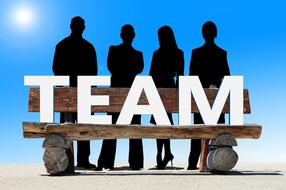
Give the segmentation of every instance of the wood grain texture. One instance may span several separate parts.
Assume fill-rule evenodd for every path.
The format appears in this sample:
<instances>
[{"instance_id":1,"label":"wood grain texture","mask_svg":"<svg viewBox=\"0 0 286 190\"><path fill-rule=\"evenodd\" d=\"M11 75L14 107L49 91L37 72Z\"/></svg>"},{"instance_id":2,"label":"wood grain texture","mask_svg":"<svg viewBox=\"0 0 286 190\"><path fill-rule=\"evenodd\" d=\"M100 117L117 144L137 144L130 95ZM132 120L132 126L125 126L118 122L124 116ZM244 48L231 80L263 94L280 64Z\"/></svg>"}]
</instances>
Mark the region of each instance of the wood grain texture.
<instances>
[{"instance_id":1,"label":"wood grain texture","mask_svg":"<svg viewBox=\"0 0 286 190\"><path fill-rule=\"evenodd\" d=\"M174 139L185 139L194 138L192 139L200 138L213 139L217 137L222 134L229 134L235 138L242 138L259 139L261 132L261 126L253 124L249 124L241 126L230 126L223 124L218 125L214 126L200 125L180 126L160 126L126 125L104 125L82 124L61 124L59 123L51 124L36 122L23 122L23 130L25 138L40 138L49 136L51 134L61 134L66 136L70 140L84 140L99 139L142 138L151 138Z\"/></svg>"},{"instance_id":2,"label":"wood grain texture","mask_svg":"<svg viewBox=\"0 0 286 190\"><path fill-rule=\"evenodd\" d=\"M46 149L48 148L59 147L64 149L68 149L69 147L69 146L66 140L63 136L59 135L52 134L54 135L51 135L44 140L42 147Z\"/></svg>"},{"instance_id":3,"label":"wood grain texture","mask_svg":"<svg viewBox=\"0 0 286 190\"><path fill-rule=\"evenodd\" d=\"M202 143L201 152L200 159L199 170L200 172L204 172L207 171L206 164L207 156L209 152L209 143L210 139L202 139Z\"/></svg>"},{"instance_id":4,"label":"wood grain texture","mask_svg":"<svg viewBox=\"0 0 286 190\"><path fill-rule=\"evenodd\" d=\"M210 144L210 146L218 147L229 146L227 147L237 146L237 142L236 139L232 137L233 136L226 134L222 134L224 135L221 135L216 138L211 140L209 144Z\"/></svg>"},{"instance_id":5,"label":"wood grain texture","mask_svg":"<svg viewBox=\"0 0 286 190\"><path fill-rule=\"evenodd\" d=\"M61 172L74 173L74 161L73 146L73 142L71 141L66 141L66 140L65 136L61 135L52 134L47 137L44 141L42 146L45 150L44 156L43 158L47 172L52 174L56 174Z\"/></svg>"},{"instance_id":6,"label":"wood grain texture","mask_svg":"<svg viewBox=\"0 0 286 190\"><path fill-rule=\"evenodd\" d=\"M213 171L228 171L232 169L236 164L238 160L238 156L237 154L232 148L228 147L225 147L216 149L210 151L207 158L207 168Z\"/></svg>"},{"instance_id":7,"label":"wood grain texture","mask_svg":"<svg viewBox=\"0 0 286 190\"><path fill-rule=\"evenodd\" d=\"M120 112L130 88L92 88L91 91L93 95L109 95L110 99L109 100L110 106L92 106L92 112ZM77 112L77 88L65 87L60 88L55 88L54 93L54 112ZM178 89L174 88L158 88L159 94L167 112L172 113L178 112ZM29 94L29 112L39 112L40 110L39 99L40 101L40 95L39 88L31 88ZM212 105L215 100L218 89L205 89L206 95L211 105ZM246 88L244 91L244 113L248 114L251 112L250 107L249 96L248 91ZM148 104L148 100L143 92L138 104ZM192 113L199 112L194 100L192 98ZM223 113L229 113L228 104L228 100L223 109Z\"/></svg>"},{"instance_id":8,"label":"wood grain texture","mask_svg":"<svg viewBox=\"0 0 286 190\"><path fill-rule=\"evenodd\" d=\"M58 174L65 171L68 166L69 162L68 157L66 151L66 149L59 147L48 147L47 149L46 147L44 154L43 159L47 172L51 174Z\"/></svg>"},{"instance_id":9,"label":"wood grain texture","mask_svg":"<svg viewBox=\"0 0 286 190\"><path fill-rule=\"evenodd\" d=\"M68 141L69 149L66 150L69 163L68 161L68 165L65 171L65 172L70 173L75 173L74 160L74 148L73 141Z\"/></svg>"}]
</instances>

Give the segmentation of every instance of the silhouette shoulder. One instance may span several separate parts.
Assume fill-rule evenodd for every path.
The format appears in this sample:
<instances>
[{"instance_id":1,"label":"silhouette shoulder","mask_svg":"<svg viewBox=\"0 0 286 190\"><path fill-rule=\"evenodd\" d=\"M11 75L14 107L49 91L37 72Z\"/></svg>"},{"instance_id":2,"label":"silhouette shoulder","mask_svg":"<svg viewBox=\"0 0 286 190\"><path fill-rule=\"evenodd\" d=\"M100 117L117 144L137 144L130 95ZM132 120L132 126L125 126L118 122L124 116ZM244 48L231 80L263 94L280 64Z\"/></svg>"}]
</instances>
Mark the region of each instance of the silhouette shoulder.
<instances>
[{"instance_id":1,"label":"silhouette shoulder","mask_svg":"<svg viewBox=\"0 0 286 190\"><path fill-rule=\"evenodd\" d=\"M141 51L137 50L134 48L133 47L134 52L138 55L143 55L143 53Z\"/></svg>"},{"instance_id":2,"label":"silhouette shoulder","mask_svg":"<svg viewBox=\"0 0 286 190\"><path fill-rule=\"evenodd\" d=\"M158 49L154 51L153 53L154 57L156 55L158 55L159 51L159 49Z\"/></svg>"},{"instance_id":3,"label":"silhouette shoulder","mask_svg":"<svg viewBox=\"0 0 286 190\"><path fill-rule=\"evenodd\" d=\"M140 51L132 47L133 50L136 55L141 55L144 54Z\"/></svg>"},{"instance_id":4,"label":"silhouette shoulder","mask_svg":"<svg viewBox=\"0 0 286 190\"><path fill-rule=\"evenodd\" d=\"M85 39L83 39L84 44L88 47L90 48L94 48L95 47L91 44L93 43L91 43Z\"/></svg>"},{"instance_id":5,"label":"silhouette shoulder","mask_svg":"<svg viewBox=\"0 0 286 190\"><path fill-rule=\"evenodd\" d=\"M58 48L59 48L66 45L67 44L68 44L70 39L68 38L70 37L67 37L63 39L59 42L58 43L56 46Z\"/></svg>"},{"instance_id":6,"label":"silhouette shoulder","mask_svg":"<svg viewBox=\"0 0 286 190\"><path fill-rule=\"evenodd\" d=\"M143 53L142 52L137 50L134 48L133 49L133 53L136 57L141 59L143 57Z\"/></svg>"},{"instance_id":7,"label":"silhouette shoulder","mask_svg":"<svg viewBox=\"0 0 286 190\"><path fill-rule=\"evenodd\" d=\"M153 53L159 53L160 51L160 49L156 49Z\"/></svg>"},{"instance_id":8,"label":"silhouette shoulder","mask_svg":"<svg viewBox=\"0 0 286 190\"><path fill-rule=\"evenodd\" d=\"M109 46L108 54L109 52L109 54L113 54L117 52L120 52L121 51L119 47L114 45L113 45Z\"/></svg>"},{"instance_id":9,"label":"silhouette shoulder","mask_svg":"<svg viewBox=\"0 0 286 190\"><path fill-rule=\"evenodd\" d=\"M192 54L199 54L203 52L209 51L209 48L204 45L203 46L196 48L192 50ZM211 50L214 51L218 53L219 54L224 55L228 54L226 53L228 52L223 49L217 46L214 46L216 47Z\"/></svg>"},{"instance_id":10,"label":"silhouette shoulder","mask_svg":"<svg viewBox=\"0 0 286 190\"><path fill-rule=\"evenodd\" d=\"M227 53L227 51L217 46L218 50L221 54L226 55Z\"/></svg>"},{"instance_id":11,"label":"silhouette shoulder","mask_svg":"<svg viewBox=\"0 0 286 190\"><path fill-rule=\"evenodd\" d=\"M180 49L178 49L178 52L180 56L183 56L184 54L184 52Z\"/></svg>"},{"instance_id":12,"label":"silhouette shoulder","mask_svg":"<svg viewBox=\"0 0 286 190\"><path fill-rule=\"evenodd\" d=\"M192 50L192 52L193 56L195 54L201 53L199 52L203 51L203 47L199 47Z\"/></svg>"},{"instance_id":13,"label":"silhouette shoulder","mask_svg":"<svg viewBox=\"0 0 286 190\"><path fill-rule=\"evenodd\" d=\"M109 50L113 50L117 48L119 46L112 45L110 47L109 45Z\"/></svg>"}]
</instances>

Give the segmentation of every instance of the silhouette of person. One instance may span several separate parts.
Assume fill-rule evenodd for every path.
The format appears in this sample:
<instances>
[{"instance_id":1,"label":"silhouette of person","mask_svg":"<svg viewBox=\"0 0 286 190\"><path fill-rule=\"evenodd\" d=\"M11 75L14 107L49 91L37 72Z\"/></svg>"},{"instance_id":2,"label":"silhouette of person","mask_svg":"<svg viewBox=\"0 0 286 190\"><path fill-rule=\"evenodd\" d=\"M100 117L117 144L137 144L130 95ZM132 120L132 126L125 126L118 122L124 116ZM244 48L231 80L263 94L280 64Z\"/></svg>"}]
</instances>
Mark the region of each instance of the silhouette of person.
<instances>
[{"instance_id":1,"label":"silhouette of person","mask_svg":"<svg viewBox=\"0 0 286 190\"><path fill-rule=\"evenodd\" d=\"M217 36L217 28L215 24L211 21L207 21L202 28L202 34L205 41L204 45L198 48L193 49L190 63L190 69L189 74L199 76L200 80L202 84L203 88L208 88L212 86L220 87L223 77L230 74L230 72L227 60L227 52L219 47L215 43L215 39ZM197 163L200 155L201 149L201 139L191 139L191 149L189 157L188 170L197 170ZM202 116L198 113L194 113L194 124L203 124ZM225 123L224 113L219 117L218 123Z\"/></svg>"},{"instance_id":2,"label":"silhouette of person","mask_svg":"<svg viewBox=\"0 0 286 190\"><path fill-rule=\"evenodd\" d=\"M54 56L53 65L53 71L55 75L68 75L70 78L70 87L77 87L77 76L84 75L97 75L98 70L97 65L96 51L92 44L90 43L82 37L83 32L85 28L85 22L83 18L77 16L72 18L70 26L71 32L70 36L65 38L57 44ZM97 167L89 162L90 148L90 141L77 141L77 166L87 168L94 168ZM77 119L77 113L60 113L60 122L75 122Z\"/></svg>"},{"instance_id":3,"label":"silhouette of person","mask_svg":"<svg viewBox=\"0 0 286 190\"><path fill-rule=\"evenodd\" d=\"M119 45L115 46L110 46L107 61L108 68L111 74L111 87L131 87L131 86L136 75L142 72L144 65L143 60L143 56L142 52L136 50L132 47L132 43L135 36L134 29L132 25L127 24L122 26L120 35L123 42ZM114 169L114 164L116 149L116 139L111 140L103 140L101 152L98 161L98 170L107 169ZM143 148L142 139L129 139L129 164L131 169L136 170L143 168ZM131 124L140 124L141 120L141 115L135 115L132 120ZM115 124L118 118L119 113L112 113L112 123Z\"/></svg>"},{"instance_id":4,"label":"silhouette of person","mask_svg":"<svg viewBox=\"0 0 286 190\"><path fill-rule=\"evenodd\" d=\"M149 75L151 75L155 83L157 88L173 88L178 87L178 79L179 75L184 75L184 56L183 51L178 48L173 31L169 26L164 26L158 29L158 33L159 47L153 54L150 71ZM157 162L157 169L164 169L168 163L168 162L173 160L174 156L171 152L170 145L170 139L156 139L157 147L157 154L156 158ZM168 116L171 123L173 125L172 113L168 113ZM156 123L152 115L150 122L154 124ZM162 161L162 152L164 146L164 158ZM176 83L174 77L177 77Z\"/></svg>"}]
</instances>

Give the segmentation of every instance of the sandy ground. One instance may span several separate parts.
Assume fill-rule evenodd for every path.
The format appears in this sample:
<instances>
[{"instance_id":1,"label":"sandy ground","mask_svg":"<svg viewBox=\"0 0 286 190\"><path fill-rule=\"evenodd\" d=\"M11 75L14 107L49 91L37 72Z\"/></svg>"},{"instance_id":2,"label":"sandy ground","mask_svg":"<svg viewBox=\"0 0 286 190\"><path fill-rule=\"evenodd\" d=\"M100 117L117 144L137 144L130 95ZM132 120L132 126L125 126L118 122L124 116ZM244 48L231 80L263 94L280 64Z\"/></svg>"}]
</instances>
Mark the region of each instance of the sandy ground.
<instances>
[{"instance_id":1,"label":"sandy ground","mask_svg":"<svg viewBox=\"0 0 286 190\"><path fill-rule=\"evenodd\" d=\"M179 167L168 168L168 170L159 171L148 168L141 171L130 171L123 168L119 168L115 171L77 171L76 175L68 176L50 176L46 173L45 168L41 165L0 164L0 190L50 190L90 190L94 189L99 190L103 189L106 190L116 189L121 190L138 190L136 189L149 190L155 189L158 190L197 189L208 190L206 189L217 190L264 190L268 189L275 190L286 190L286 164L238 164L233 171L223 175L204 173L200 173L196 171L187 171Z\"/></svg>"}]
</instances>

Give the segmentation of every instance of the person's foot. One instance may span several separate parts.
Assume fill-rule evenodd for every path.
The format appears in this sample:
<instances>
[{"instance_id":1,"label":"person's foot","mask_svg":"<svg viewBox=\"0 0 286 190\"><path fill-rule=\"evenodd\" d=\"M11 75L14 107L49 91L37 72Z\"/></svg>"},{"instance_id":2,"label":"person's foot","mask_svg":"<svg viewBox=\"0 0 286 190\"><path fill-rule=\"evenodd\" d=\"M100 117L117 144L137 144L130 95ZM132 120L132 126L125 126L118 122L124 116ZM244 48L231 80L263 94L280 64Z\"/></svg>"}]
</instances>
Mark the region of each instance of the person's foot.
<instances>
[{"instance_id":1,"label":"person's foot","mask_svg":"<svg viewBox=\"0 0 286 190\"><path fill-rule=\"evenodd\" d=\"M91 169L96 169L96 165L89 163L78 163L77 166L78 168Z\"/></svg>"},{"instance_id":2,"label":"person's foot","mask_svg":"<svg viewBox=\"0 0 286 190\"><path fill-rule=\"evenodd\" d=\"M136 166L131 166L129 167L133 170L141 170L141 168Z\"/></svg>"},{"instance_id":3,"label":"person's foot","mask_svg":"<svg viewBox=\"0 0 286 190\"><path fill-rule=\"evenodd\" d=\"M106 169L112 170L115 168L113 166L109 167L105 167L99 164L95 170L98 171L103 171L101 170Z\"/></svg>"},{"instance_id":4,"label":"person's foot","mask_svg":"<svg viewBox=\"0 0 286 190\"><path fill-rule=\"evenodd\" d=\"M171 161L171 167L173 167L173 161L174 157L172 153L168 153L170 154L165 154L165 155L164 159L160 162L159 163L157 159L157 166L156 166L158 170L162 170L165 169L169 161Z\"/></svg>"},{"instance_id":5,"label":"person's foot","mask_svg":"<svg viewBox=\"0 0 286 190\"><path fill-rule=\"evenodd\" d=\"M163 162L161 154L160 154L156 156L157 166L156 165L157 169L164 169Z\"/></svg>"},{"instance_id":6,"label":"person's foot","mask_svg":"<svg viewBox=\"0 0 286 190\"><path fill-rule=\"evenodd\" d=\"M198 170L199 168L195 166L188 166L187 170Z\"/></svg>"},{"instance_id":7,"label":"person's foot","mask_svg":"<svg viewBox=\"0 0 286 190\"><path fill-rule=\"evenodd\" d=\"M103 167L99 165L95 168L95 171L102 171L103 169Z\"/></svg>"},{"instance_id":8,"label":"person's foot","mask_svg":"<svg viewBox=\"0 0 286 190\"><path fill-rule=\"evenodd\" d=\"M171 165L173 168L173 161L174 157L172 153L168 153L170 154L165 154L165 156L163 162L166 167L168 163L170 161L171 161Z\"/></svg>"}]
</instances>

